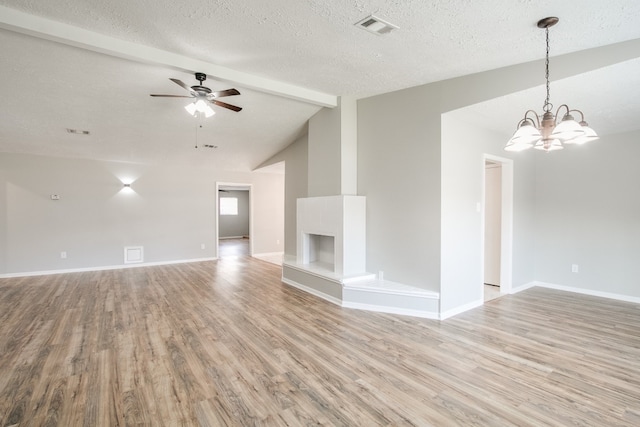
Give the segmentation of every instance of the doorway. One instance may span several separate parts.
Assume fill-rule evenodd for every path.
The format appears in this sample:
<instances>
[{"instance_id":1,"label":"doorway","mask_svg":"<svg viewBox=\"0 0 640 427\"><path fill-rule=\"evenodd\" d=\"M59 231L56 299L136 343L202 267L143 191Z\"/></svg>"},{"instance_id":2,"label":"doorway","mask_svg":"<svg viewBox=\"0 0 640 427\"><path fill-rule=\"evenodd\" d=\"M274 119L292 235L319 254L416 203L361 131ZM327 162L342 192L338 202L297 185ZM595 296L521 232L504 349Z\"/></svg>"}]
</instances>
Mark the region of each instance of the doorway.
<instances>
[{"instance_id":1,"label":"doorway","mask_svg":"<svg viewBox=\"0 0 640 427\"><path fill-rule=\"evenodd\" d=\"M216 206L217 206L216 231L217 244L216 253L217 258L248 256L253 254L252 234L253 228L253 217L251 184L227 183L217 183L216 187L217 191Z\"/></svg>"},{"instance_id":2,"label":"doorway","mask_svg":"<svg viewBox=\"0 0 640 427\"><path fill-rule=\"evenodd\" d=\"M484 208L483 213L483 289L484 301L492 300L510 292L511 288L512 252L513 172L513 164L511 160L488 155L484 156L483 204Z\"/></svg>"}]
</instances>

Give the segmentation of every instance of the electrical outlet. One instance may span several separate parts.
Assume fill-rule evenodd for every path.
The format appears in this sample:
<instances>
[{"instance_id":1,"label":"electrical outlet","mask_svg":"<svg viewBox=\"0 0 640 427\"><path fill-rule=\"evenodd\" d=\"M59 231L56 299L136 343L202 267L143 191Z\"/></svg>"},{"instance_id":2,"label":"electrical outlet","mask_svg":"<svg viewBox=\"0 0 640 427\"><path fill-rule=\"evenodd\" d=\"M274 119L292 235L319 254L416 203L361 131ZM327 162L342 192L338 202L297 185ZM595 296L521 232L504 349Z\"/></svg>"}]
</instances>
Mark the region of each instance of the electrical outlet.
<instances>
[{"instance_id":1,"label":"electrical outlet","mask_svg":"<svg viewBox=\"0 0 640 427\"><path fill-rule=\"evenodd\" d=\"M572 264L571 269L572 273L578 273L579 271L579 266L576 264Z\"/></svg>"},{"instance_id":2,"label":"electrical outlet","mask_svg":"<svg viewBox=\"0 0 640 427\"><path fill-rule=\"evenodd\" d=\"M60 254L60 258L62 259L66 259L67 257L67 253L66 251L62 251Z\"/></svg>"},{"instance_id":3,"label":"electrical outlet","mask_svg":"<svg viewBox=\"0 0 640 427\"><path fill-rule=\"evenodd\" d=\"M203 251L206 247L204 243L201 244L201 248Z\"/></svg>"},{"instance_id":4,"label":"electrical outlet","mask_svg":"<svg viewBox=\"0 0 640 427\"><path fill-rule=\"evenodd\" d=\"M378 279L381 281L385 280L384 279L384 273L381 269L378 273Z\"/></svg>"},{"instance_id":5,"label":"electrical outlet","mask_svg":"<svg viewBox=\"0 0 640 427\"><path fill-rule=\"evenodd\" d=\"M280 240L277 240L276 243L278 246L280 244Z\"/></svg>"}]
</instances>

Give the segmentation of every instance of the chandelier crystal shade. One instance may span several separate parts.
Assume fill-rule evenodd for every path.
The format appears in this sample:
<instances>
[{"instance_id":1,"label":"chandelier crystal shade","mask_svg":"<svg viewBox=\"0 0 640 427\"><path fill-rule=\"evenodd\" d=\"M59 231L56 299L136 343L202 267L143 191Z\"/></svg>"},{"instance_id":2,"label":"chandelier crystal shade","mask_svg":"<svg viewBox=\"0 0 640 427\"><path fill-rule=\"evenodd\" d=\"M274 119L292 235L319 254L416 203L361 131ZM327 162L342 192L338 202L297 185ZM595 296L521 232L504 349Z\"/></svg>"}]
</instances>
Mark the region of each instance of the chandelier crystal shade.
<instances>
[{"instance_id":1,"label":"chandelier crystal shade","mask_svg":"<svg viewBox=\"0 0 640 427\"><path fill-rule=\"evenodd\" d=\"M503 149L515 152L533 148L547 152L564 149L564 144L581 144L598 139L596 132L590 128L584 118L584 114L579 110L570 109L566 104L560 105L554 115L553 106L550 102L549 57L550 46L549 41L549 28L560 20L556 17L549 17L538 21L537 26L545 29L546 37L546 59L545 63L546 97L543 107L543 112L541 116L533 110L526 111L523 119L519 121L516 131ZM572 113L580 114L580 123L575 120ZM557 124L556 119L563 112L562 120Z\"/></svg>"}]
</instances>

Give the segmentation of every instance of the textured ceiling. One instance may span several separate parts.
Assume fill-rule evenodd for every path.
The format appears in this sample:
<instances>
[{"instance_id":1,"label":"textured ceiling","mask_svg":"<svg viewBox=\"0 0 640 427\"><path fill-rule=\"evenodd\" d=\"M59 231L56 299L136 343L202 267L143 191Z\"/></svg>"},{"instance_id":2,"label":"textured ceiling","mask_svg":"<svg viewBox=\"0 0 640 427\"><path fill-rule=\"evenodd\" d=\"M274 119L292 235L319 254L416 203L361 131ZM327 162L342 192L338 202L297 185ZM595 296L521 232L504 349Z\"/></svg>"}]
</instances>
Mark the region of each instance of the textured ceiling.
<instances>
[{"instance_id":1,"label":"textured ceiling","mask_svg":"<svg viewBox=\"0 0 640 427\"><path fill-rule=\"evenodd\" d=\"M578 3L543 0L432 1L428 0L357 0L345 1L299 0L171 0L0 0L2 6L136 44L141 49L154 48L257 76L331 94L364 97L421 84L543 58L543 32L535 27L537 19L554 14L562 19L552 31L552 56L640 38L640 3L636 0L585 0ZM245 108L237 114L216 108L217 115L206 121L199 131L199 141L220 146L216 149L195 151L196 123L182 110L183 100L150 98L148 93L180 93L180 88L169 81L170 76L195 85L191 74L165 66L121 59L0 29L0 88L3 94L0 129L0 150L144 162L185 160L233 169L250 169L291 142L320 107L235 85L243 94L228 101ZM627 106L624 114L637 116L639 63L634 61L587 75L576 85L578 93L591 94L583 88L593 86L593 79L615 86L606 99L591 97L575 104L591 112L589 121L598 131L596 112L604 118L624 119L615 111ZM515 104L536 109L544 95L533 89L493 103L499 114L481 116L486 109L477 108L478 120L490 126L501 126L494 118L509 116ZM352 25L372 13L401 27L385 36L375 36ZM67 127L91 130L88 138L64 132ZM551 94L563 102L561 86L573 84L559 81ZM205 83L215 90L231 86L211 78ZM631 127L628 117L621 127Z\"/></svg>"}]
</instances>

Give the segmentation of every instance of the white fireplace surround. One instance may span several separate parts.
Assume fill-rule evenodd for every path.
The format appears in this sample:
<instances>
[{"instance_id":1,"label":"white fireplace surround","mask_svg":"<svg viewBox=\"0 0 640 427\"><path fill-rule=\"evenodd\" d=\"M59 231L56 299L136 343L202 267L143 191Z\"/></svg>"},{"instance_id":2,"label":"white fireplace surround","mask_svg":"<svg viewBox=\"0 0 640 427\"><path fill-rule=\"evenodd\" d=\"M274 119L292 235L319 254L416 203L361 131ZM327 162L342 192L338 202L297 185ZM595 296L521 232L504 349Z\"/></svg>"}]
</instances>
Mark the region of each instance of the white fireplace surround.
<instances>
[{"instance_id":1,"label":"white fireplace surround","mask_svg":"<svg viewBox=\"0 0 640 427\"><path fill-rule=\"evenodd\" d=\"M282 282L344 307L430 318L439 318L439 293L384 280L366 272L366 200L364 196L333 196L303 198L297 200L297 247L296 256L286 256L283 261Z\"/></svg>"},{"instance_id":2,"label":"white fireplace surround","mask_svg":"<svg viewBox=\"0 0 640 427\"><path fill-rule=\"evenodd\" d=\"M329 274L345 277L363 274L366 270L366 198L362 196L339 195L333 196L302 198L297 200L297 257L296 261L298 265L307 265L317 271L325 270Z\"/></svg>"}]
</instances>

